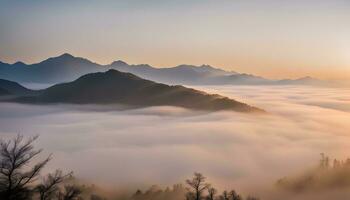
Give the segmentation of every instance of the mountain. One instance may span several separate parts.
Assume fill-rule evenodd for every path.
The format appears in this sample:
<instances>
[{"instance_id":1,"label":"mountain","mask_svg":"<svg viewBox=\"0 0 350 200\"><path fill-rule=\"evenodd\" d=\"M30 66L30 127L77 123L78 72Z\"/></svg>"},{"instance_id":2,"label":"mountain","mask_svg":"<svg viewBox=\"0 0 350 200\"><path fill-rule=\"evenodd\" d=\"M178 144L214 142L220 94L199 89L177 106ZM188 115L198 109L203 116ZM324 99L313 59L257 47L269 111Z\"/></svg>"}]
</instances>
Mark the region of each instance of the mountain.
<instances>
[{"instance_id":1,"label":"mountain","mask_svg":"<svg viewBox=\"0 0 350 200\"><path fill-rule=\"evenodd\" d=\"M84 74L101 71L107 70L107 68L83 58L75 57L69 54L63 54L57 57L50 58L39 63L28 65L21 62L17 62L13 64L0 63L0 78L14 81L24 83L57 83L71 81L79 77Z\"/></svg>"},{"instance_id":2,"label":"mountain","mask_svg":"<svg viewBox=\"0 0 350 200\"><path fill-rule=\"evenodd\" d=\"M155 68L147 64L131 65L123 61L119 60L107 65L100 65L83 58L73 56L66 53L56 57L50 58L39 63L28 65L22 62L17 62L13 64L9 64L0 62L0 78L14 81L22 83L38 83L53 84L72 81L85 74L106 71L110 69L115 69L119 71L132 73L143 78L163 83L172 84L203 85L221 85L225 84L242 85L281 85L292 84L315 85L323 84L323 81L313 79L309 77L295 80L290 79L278 80L272 80L261 77L248 74L243 74L220 69L207 65L196 66L183 64L175 67L165 68Z\"/></svg>"},{"instance_id":3,"label":"mountain","mask_svg":"<svg viewBox=\"0 0 350 200\"><path fill-rule=\"evenodd\" d=\"M115 70L110 70L106 72L101 72L84 75L73 82L58 84L41 91L38 95L16 98L15 100L20 102L29 103L59 103L82 104L119 104L139 107L152 106L174 106L197 110L206 110L210 111L221 110L230 110L242 112L263 112L262 110L220 95L212 95L196 90L180 86L170 86L143 79L130 73L126 73Z\"/></svg>"},{"instance_id":4,"label":"mountain","mask_svg":"<svg viewBox=\"0 0 350 200\"><path fill-rule=\"evenodd\" d=\"M38 93L38 91L34 91L26 88L19 84L15 82L2 79L0 79L0 89L7 92L9 94L20 96L34 95Z\"/></svg>"},{"instance_id":5,"label":"mountain","mask_svg":"<svg viewBox=\"0 0 350 200\"><path fill-rule=\"evenodd\" d=\"M275 84L289 85L293 84L298 85L325 85L327 84L326 81L319 80L308 76L307 77L303 77L298 79L285 79L277 81L277 83ZM330 84L329 82L328 84Z\"/></svg>"},{"instance_id":6,"label":"mountain","mask_svg":"<svg viewBox=\"0 0 350 200\"><path fill-rule=\"evenodd\" d=\"M320 85L320 86L329 84L325 81L315 79L311 77L307 77L296 79L290 79L274 80L268 79L250 74L240 73L234 72L230 72L207 65L196 66L190 65L180 65L175 67L167 68L155 68L145 64L139 65L129 65L124 63L122 64L113 62L110 66L114 69L116 69L120 71L132 73L141 77L159 82L173 84L202 85Z\"/></svg>"},{"instance_id":7,"label":"mountain","mask_svg":"<svg viewBox=\"0 0 350 200\"><path fill-rule=\"evenodd\" d=\"M0 88L0 96L5 96L10 95L12 94L8 91L2 88Z\"/></svg>"},{"instance_id":8,"label":"mountain","mask_svg":"<svg viewBox=\"0 0 350 200\"><path fill-rule=\"evenodd\" d=\"M208 65L195 66L191 65L180 65L175 67L167 68L155 68L150 66L146 64L136 65L128 65L116 63L115 62L110 65L111 68L119 70L119 71L132 73L141 77L159 82L173 84L206 84L206 81L212 78L218 78L223 76L233 74L237 74L234 72L227 72L223 70L212 67Z\"/></svg>"}]
</instances>

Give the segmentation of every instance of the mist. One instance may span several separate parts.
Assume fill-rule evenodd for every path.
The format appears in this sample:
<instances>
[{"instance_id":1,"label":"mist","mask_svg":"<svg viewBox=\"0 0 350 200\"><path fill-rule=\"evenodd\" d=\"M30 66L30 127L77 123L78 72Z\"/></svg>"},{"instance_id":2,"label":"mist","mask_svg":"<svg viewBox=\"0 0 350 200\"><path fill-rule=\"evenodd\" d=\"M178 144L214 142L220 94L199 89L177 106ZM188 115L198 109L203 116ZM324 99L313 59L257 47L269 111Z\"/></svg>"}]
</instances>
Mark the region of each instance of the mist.
<instances>
[{"instance_id":1,"label":"mist","mask_svg":"<svg viewBox=\"0 0 350 200\"><path fill-rule=\"evenodd\" d=\"M256 115L231 112L199 112L173 107L156 107L128 110L109 110L108 107L60 105L41 106L7 103L0 103L0 137L9 138L19 133L25 135L40 135L37 146L44 149L44 154L53 153L53 160L48 164L47 172L57 168L68 171L72 170L79 179L107 187L144 187L154 184L169 185L181 183L195 171L201 172L207 176L209 181L221 189L234 188L245 193L257 193L263 196L266 188L272 187L276 180L287 175L298 173L317 165L319 154L323 152L331 156L343 159L347 157L350 149L349 131L350 127L350 89L326 88L295 86L196 86L197 89L224 95L264 109L270 114Z\"/></svg>"}]
</instances>

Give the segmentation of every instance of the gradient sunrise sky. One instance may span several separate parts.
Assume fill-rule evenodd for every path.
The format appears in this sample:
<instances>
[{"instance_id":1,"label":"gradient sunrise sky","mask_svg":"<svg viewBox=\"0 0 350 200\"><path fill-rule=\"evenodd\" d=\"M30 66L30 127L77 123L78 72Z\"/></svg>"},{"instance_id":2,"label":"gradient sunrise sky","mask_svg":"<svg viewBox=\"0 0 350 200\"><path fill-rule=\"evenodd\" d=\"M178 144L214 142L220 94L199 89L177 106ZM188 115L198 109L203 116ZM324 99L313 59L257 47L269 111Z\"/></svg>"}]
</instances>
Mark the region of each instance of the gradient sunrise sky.
<instances>
[{"instance_id":1,"label":"gradient sunrise sky","mask_svg":"<svg viewBox=\"0 0 350 200\"><path fill-rule=\"evenodd\" d=\"M91 0L59 1L27 0L28 1L0 0L0 61L11 63L20 60L30 64L67 52L105 65L119 59L135 64L147 63L157 67L173 66L185 63L198 65L208 64L229 70L254 74L272 78L292 78L304 76L312 76L325 79L350 79L350 0L295 0L291 1L271 0L242 1L236 0L156 0L93 1Z\"/></svg>"}]
</instances>

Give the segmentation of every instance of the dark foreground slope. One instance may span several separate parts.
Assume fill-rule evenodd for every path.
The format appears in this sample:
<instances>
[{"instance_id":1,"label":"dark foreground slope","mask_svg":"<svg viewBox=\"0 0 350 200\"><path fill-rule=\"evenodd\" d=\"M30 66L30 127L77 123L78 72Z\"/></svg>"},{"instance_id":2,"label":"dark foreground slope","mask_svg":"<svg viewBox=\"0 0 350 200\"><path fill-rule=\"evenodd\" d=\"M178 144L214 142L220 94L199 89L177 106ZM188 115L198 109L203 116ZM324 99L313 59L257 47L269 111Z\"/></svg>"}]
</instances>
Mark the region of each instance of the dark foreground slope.
<instances>
[{"instance_id":1,"label":"dark foreground slope","mask_svg":"<svg viewBox=\"0 0 350 200\"><path fill-rule=\"evenodd\" d=\"M87 74L72 82L60 84L51 87L44 90L35 96L18 98L17 101L29 103L60 103L83 104L121 104L135 106L175 106L198 110L231 110L243 112L261 112L262 110L234 100L218 95L212 95L196 90L180 86L170 86L143 79L129 73L120 72L115 70L110 70L103 73L102 72Z\"/></svg>"},{"instance_id":2,"label":"dark foreground slope","mask_svg":"<svg viewBox=\"0 0 350 200\"><path fill-rule=\"evenodd\" d=\"M1 79L0 80L0 88L3 92L4 94L8 95L25 96L30 95L34 95L38 93L39 92L28 89L17 83L12 81Z\"/></svg>"},{"instance_id":3,"label":"dark foreground slope","mask_svg":"<svg viewBox=\"0 0 350 200\"><path fill-rule=\"evenodd\" d=\"M2 88L0 88L0 96L3 96L10 95L12 94L8 91Z\"/></svg>"}]
</instances>

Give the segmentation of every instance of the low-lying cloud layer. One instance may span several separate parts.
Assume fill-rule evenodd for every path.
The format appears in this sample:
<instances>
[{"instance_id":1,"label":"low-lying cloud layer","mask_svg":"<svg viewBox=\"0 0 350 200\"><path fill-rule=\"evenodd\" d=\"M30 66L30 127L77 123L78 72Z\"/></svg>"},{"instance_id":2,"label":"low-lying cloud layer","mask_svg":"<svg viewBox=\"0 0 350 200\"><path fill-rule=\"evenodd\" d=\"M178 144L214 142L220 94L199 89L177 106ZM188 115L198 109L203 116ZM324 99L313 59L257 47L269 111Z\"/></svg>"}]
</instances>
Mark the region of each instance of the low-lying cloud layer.
<instances>
[{"instance_id":1,"label":"low-lying cloud layer","mask_svg":"<svg viewBox=\"0 0 350 200\"><path fill-rule=\"evenodd\" d=\"M155 107L135 110L105 111L106 109L87 109L83 107L65 106L37 106L0 103L0 137L10 137L18 133L29 135L39 134L38 146L45 149L45 153L53 153L54 158L48 167L52 169L74 170L77 177L99 184L121 186L130 185L169 184L182 182L195 171L199 171L206 175L212 183L223 189L234 187L245 192L254 187L270 185L279 178L315 165L319 157L319 153L324 152L333 157L344 158L350 153L350 90L346 89L288 86L241 86L207 87L196 88L232 97L267 110L271 114L264 116L260 116L231 112L199 113L172 107Z\"/></svg>"}]
</instances>

